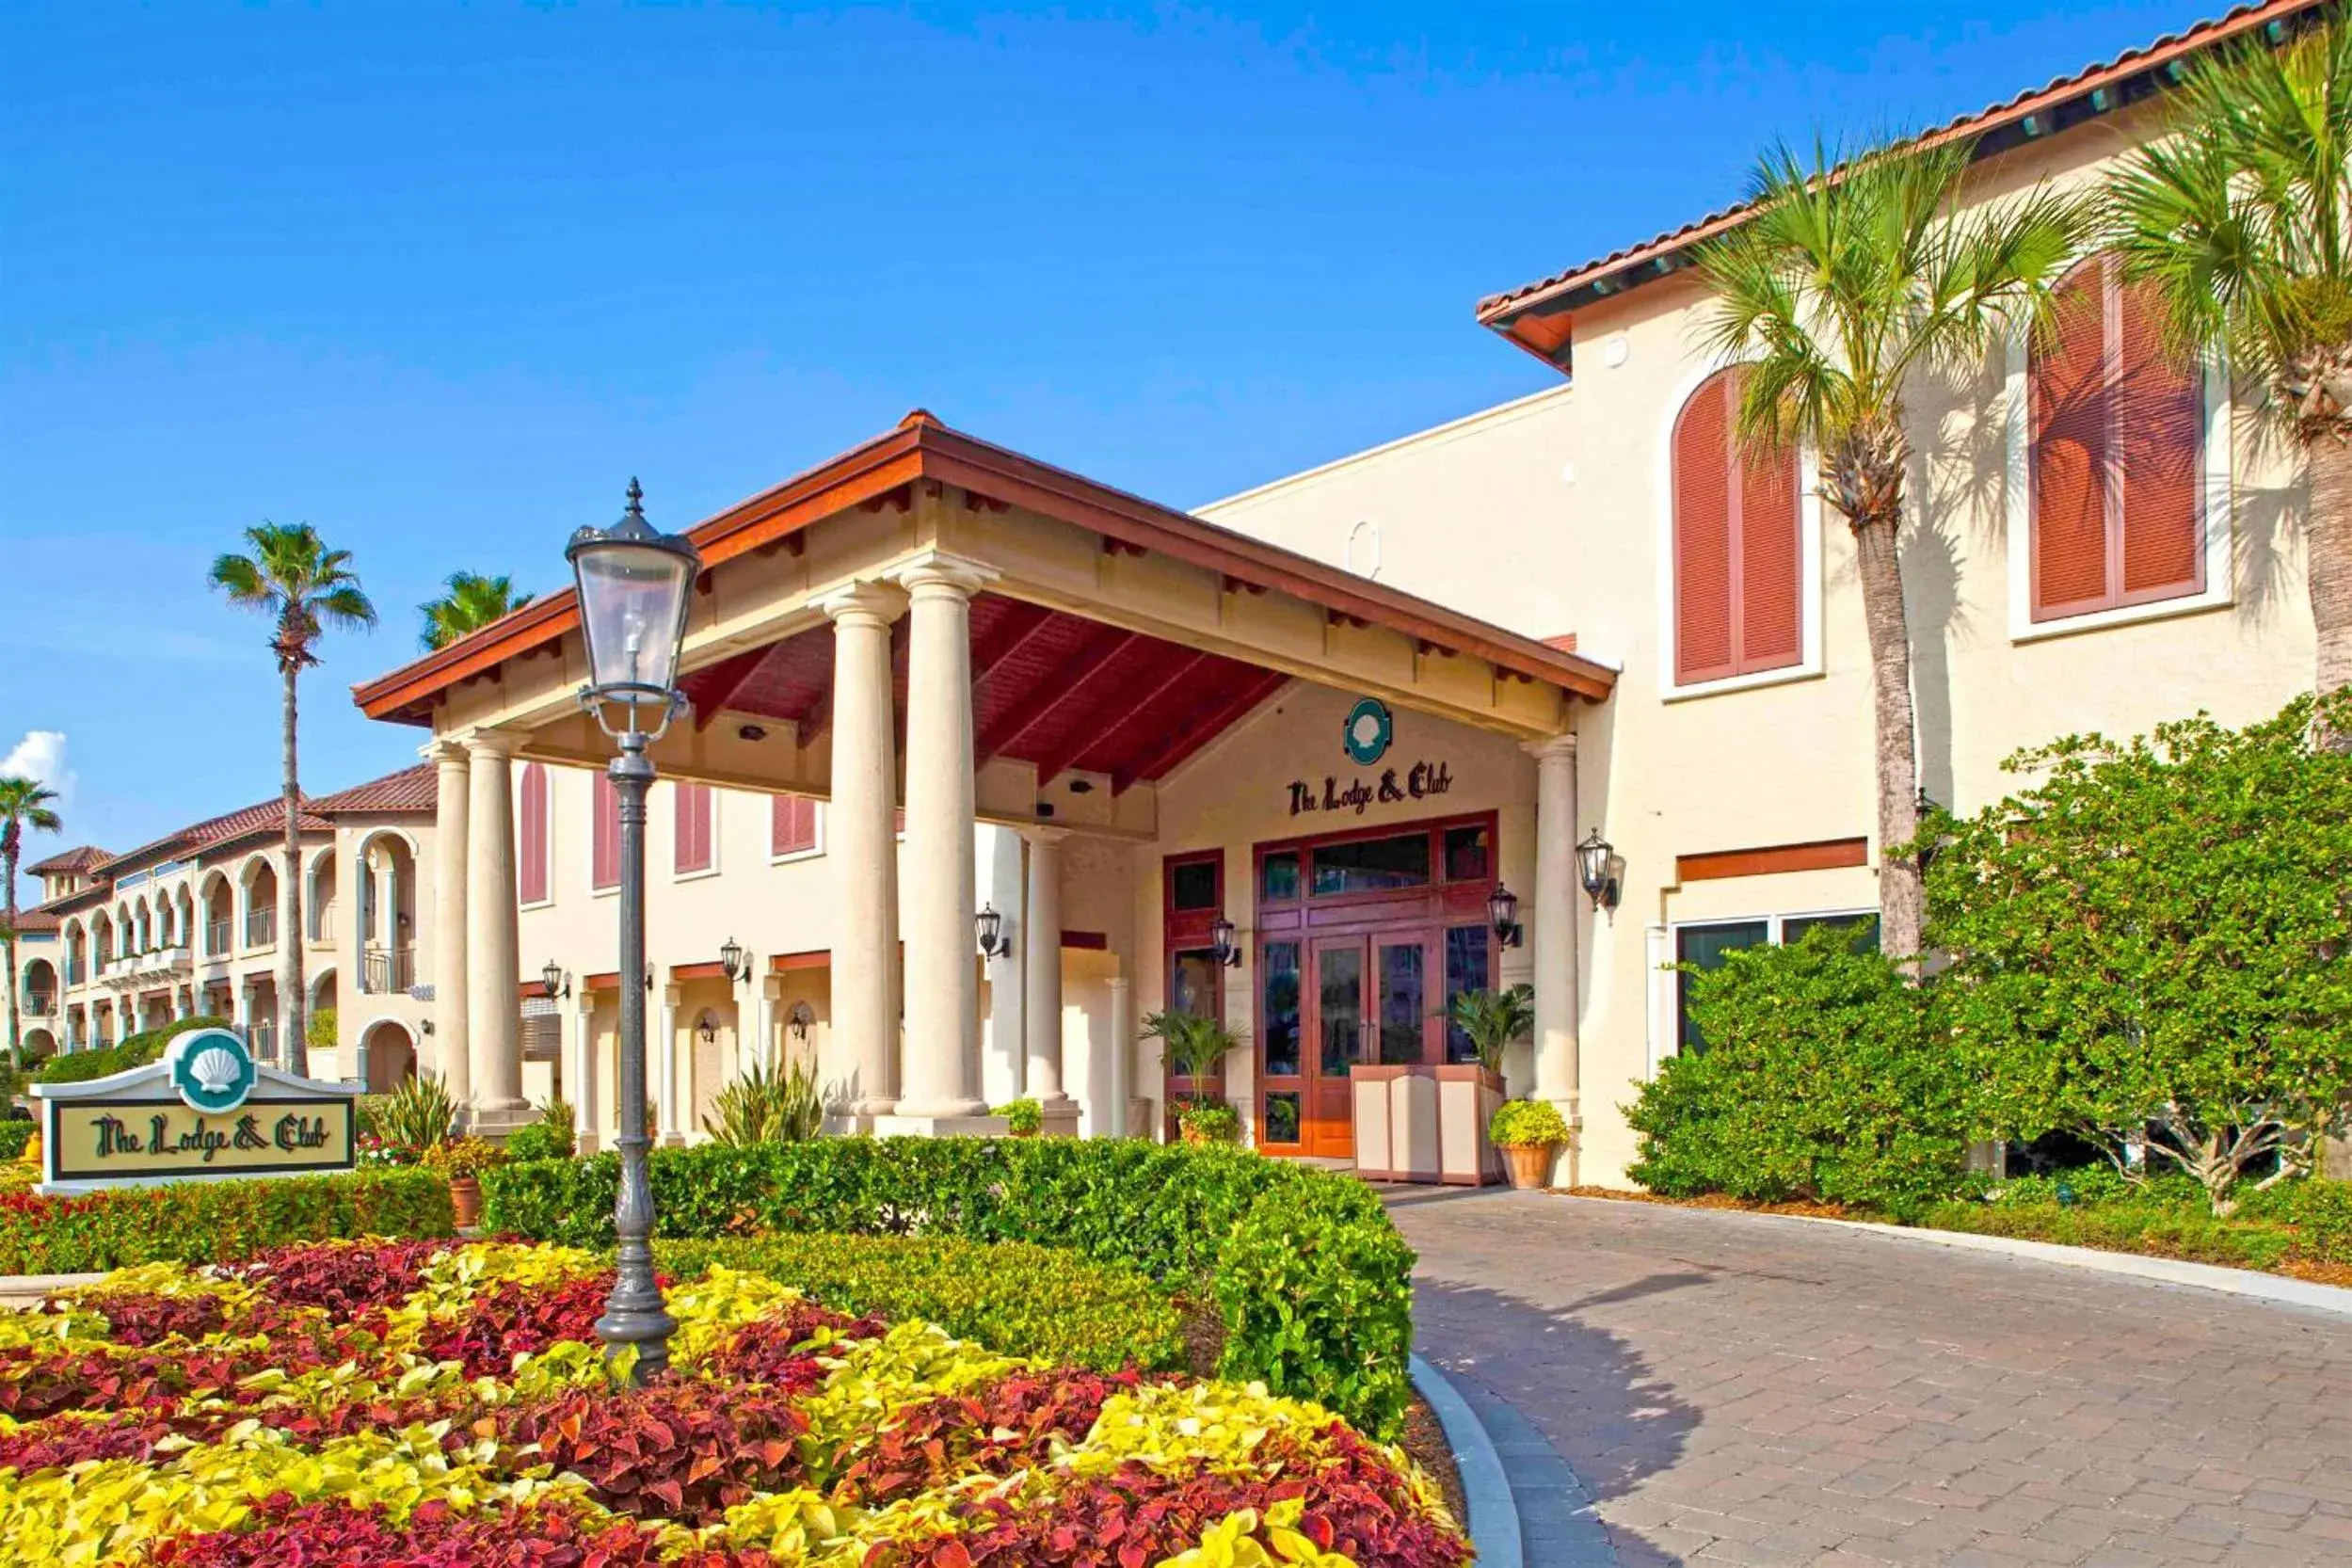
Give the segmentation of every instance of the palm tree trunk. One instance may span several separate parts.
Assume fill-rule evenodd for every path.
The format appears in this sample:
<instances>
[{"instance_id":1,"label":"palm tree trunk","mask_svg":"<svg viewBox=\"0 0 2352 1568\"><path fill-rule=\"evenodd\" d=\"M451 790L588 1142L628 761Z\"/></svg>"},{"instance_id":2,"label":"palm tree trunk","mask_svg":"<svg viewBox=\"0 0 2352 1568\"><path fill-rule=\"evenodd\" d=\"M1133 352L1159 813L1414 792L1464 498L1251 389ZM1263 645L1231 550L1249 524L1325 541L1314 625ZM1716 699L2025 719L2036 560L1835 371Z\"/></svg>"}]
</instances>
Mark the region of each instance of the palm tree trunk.
<instances>
[{"instance_id":1,"label":"palm tree trunk","mask_svg":"<svg viewBox=\"0 0 2352 1568\"><path fill-rule=\"evenodd\" d=\"M2308 587L2316 637L2315 691L2322 696L2352 685L2352 436L2328 428L2306 440L2310 492L2306 527ZM2327 744L2339 750L2352 749L2352 731L2336 729L2327 735Z\"/></svg>"},{"instance_id":2,"label":"palm tree trunk","mask_svg":"<svg viewBox=\"0 0 2352 1568\"><path fill-rule=\"evenodd\" d=\"M297 760L297 667L290 664L283 671L282 730L282 786L284 815L280 899L281 925L277 970L279 1000L280 1056L287 1070L298 1076L308 1076L299 824L300 797Z\"/></svg>"},{"instance_id":3,"label":"palm tree trunk","mask_svg":"<svg viewBox=\"0 0 2352 1568\"><path fill-rule=\"evenodd\" d=\"M19 916L17 884L19 850L12 840L0 859L0 873L6 876L6 959L8 966L7 994L9 1025L8 1043L10 1065L22 1065L22 1020L17 923Z\"/></svg>"},{"instance_id":4,"label":"palm tree trunk","mask_svg":"<svg viewBox=\"0 0 2352 1568\"><path fill-rule=\"evenodd\" d=\"M1914 839L1918 823L1915 733L1909 632L1897 549L1899 490L1895 504L1881 516L1854 519L1857 568L1871 657L1874 690L1881 951L1912 968L1923 948L1924 893L1920 865L1914 856L1894 851Z\"/></svg>"}]
</instances>

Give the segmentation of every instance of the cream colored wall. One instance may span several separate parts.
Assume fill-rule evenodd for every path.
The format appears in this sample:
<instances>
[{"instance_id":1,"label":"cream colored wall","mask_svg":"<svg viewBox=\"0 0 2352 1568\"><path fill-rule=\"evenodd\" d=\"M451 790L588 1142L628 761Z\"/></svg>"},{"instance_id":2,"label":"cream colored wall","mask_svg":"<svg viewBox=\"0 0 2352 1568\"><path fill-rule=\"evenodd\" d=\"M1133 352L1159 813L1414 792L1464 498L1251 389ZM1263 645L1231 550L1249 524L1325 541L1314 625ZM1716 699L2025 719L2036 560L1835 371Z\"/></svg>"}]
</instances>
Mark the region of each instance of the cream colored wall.
<instances>
[{"instance_id":1,"label":"cream colored wall","mask_svg":"<svg viewBox=\"0 0 2352 1568\"><path fill-rule=\"evenodd\" d=\"M1673 700L1665 689L1666 440L1680 402L1710 368L1692 343L1702 299L1695 284L1670 279L1577 315L1575 382L1203 508L1215 521L1331 561L1367 570L1387 583L1540 637L1574 632L1584 653L1624 664L1613 700L1580 713L1580 835L1597 824L1627 862L1624 905L1592 924L1581 950L1583 1179L1618 1182L1635 1147L1618 1109L1650 1067L1664 989L1653 970L1669 926L1688 920L1872 905L1877 892L1870 870L1673 886L1676 855L1873 834L1874 797L1867 650L1847 529L1817 518L1819 668L1799 680ZM2008 360L1999 354L1965 385L1918 388L1912 402L1913 440L1937 455L1913 472L1903 547L1924 787L1940 802L1971 810L2005 792L2000 760L2018 748L2082 728L2130 734L2201 708L2232 725L2273 712L2312 679L2312 638L2295 516L2302 498L2282 455L2259 446L2241 408L2230 447L2232 565L2228 602L2194 613L2022 641L2011 635ZM1991 197L2043 179L2086 184L2145 125L2121 118L1986 166L1979 185ZM1363 523L1378 527L1376 561Z\"/></svg>"},{"instance_id":2,"label":"cream colored wall","mask_svg":"<svg viewBox=\"0 0 2352 1568\"><path fill-rule=\"evenodd\" d=\"M1225 972L1224 1017L1248 1032L1250 1047L1232 1053L1225 1073L1227 1092L1254 1138L1256 1129L1254 989L1257 980L1253 850L1257 843L1494 810L1497 813L1496 861L1501 881L1522 894L1524 910L1533 905L1535 763L1519 746L1490 733L1404 711L1395 711L1392 746L1382 762L1368 769L1353 764L1341 749L1342 724L1357 695L1296 681L1161 784L1160 841L1134 853L1133 892L1135 1008L1139 1016L1168 1005L1160 856L1222 849L1226 918L1235 922L1245 960ZM1453 782L1446 794L1429 799L1368 805L1360 812L1291 814L1288 783L1304 778L1319 790L1326 775L1345 782L1395 767L1400 776L1419 760L1446 763ZM1149 1040L1139 1045L1138 1093L1162 1099L1159 1047ZM1514 1092L1525 1094L1532 1084L1528 1047L1522 1045L1506 1056L1505 1074ZM1502 952L1500 981L1506 984L1529 980L1530 952L1524 947Z\"/></svg>"}]
</instances>

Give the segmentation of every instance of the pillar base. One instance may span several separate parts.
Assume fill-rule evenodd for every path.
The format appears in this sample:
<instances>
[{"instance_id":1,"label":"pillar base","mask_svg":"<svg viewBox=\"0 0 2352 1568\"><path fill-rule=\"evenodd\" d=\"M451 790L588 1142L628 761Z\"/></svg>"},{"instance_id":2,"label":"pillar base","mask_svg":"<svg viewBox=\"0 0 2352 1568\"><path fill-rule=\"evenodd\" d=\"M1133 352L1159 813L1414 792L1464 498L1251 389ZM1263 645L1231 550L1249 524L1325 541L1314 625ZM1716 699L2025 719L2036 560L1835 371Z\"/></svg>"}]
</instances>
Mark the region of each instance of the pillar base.
<instances>
[{"instance_id":1,"label":"pillar base","mask_svg":"<svg viewBox=\"0 0 2352 1568\"><path fill-rule=\"evenodd\" d=\"M1063 1098L1042 1103L1040 1135L1048 1138L1075 1138L1079 1135L1080 1109L1075 1101Z\"/></svg>"},{"instance_id":2,"label":"pillar base","mask_svg":"<svg viewBox=\"0 0 2352 1568\"><path fill-rule=\"evenodd\" d=\"M902 1114L873 1117L872 1130L875 1136L947 1137L952 1136L1003 1137L1010 1135L1006 1118L983 1113L934 1115Z\"/></svg>"},{"instance_id":3,"label":"pillar base","mask_svg":"<svg viewBox=\"0 0 2352 1568\"><path fill-rule=\"evenodd\" d=\"M525 1103L516 1106L477 1106L472 1109L468 1129L472 1134L501 1144L515 1131L540 1119L536 1109Z\"/></svg>"},{"instance_id":4,"label":"pillar base","mask_svg":"<svg viewBox=\"0 0 2352 1568\"><path fill-rule=\"evenodd\" d=\"M1138 1096L1128 1099L1124 1135L1157 1143L1160 1141L1161 1128L1157 1101L1151 1097Z\"/></svg>"}]
</instances>

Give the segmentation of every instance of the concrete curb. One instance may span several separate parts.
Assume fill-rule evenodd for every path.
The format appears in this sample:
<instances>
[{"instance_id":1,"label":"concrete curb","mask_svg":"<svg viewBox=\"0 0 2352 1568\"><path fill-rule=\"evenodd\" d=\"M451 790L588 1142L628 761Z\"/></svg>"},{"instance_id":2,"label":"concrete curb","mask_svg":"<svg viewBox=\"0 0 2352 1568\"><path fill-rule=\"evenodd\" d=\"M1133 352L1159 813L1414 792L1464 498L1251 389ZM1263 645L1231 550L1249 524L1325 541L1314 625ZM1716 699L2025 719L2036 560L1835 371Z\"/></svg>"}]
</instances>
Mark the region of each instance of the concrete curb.
<instances>
[{"instance_id":1,"label":"concrete curb","mask_svg":"<svg viewBox=\"0 0 2352 1568\"><path fill-rule=\"evenodd\" d=\"M1879 1234L1913 1242L1985 1253L2145 1280L2153 1283L2210 1290L2352 1318L2352 1288L2326 1285L2257 1271L1976 1233L1800 1215L1759 1213L1747 1210L1659 1205L1688 1211ZM1616 1203L1624 1200L1555 1193L1574 1201Z\"/></svg>"},{"instance_id":2,"label":"concrete curb","mask_svg":"<svg viewBox=\"0 0 2352 1568\"><path fill-rule=\"evenodd\" d=\"M1524 1554L1518 1512L1503 1464L1485 1427L1443 1373L1416 1353L1408 1363L1412 1384L1435 1412L1454 1454L1470 1517L1463 1523L1469 1531L1480 1568L1524 1568Z\"/></svg>"},{"instance_id":3,"label":"concrete curb","mask_svg":"<svg viewBox=\"0 0 2352 1568\"><path fill-rule=\"evenodd\" d=\"M30 1308L51 1294L92 1284L104 1277L103 1272L17 1275L0 1276L0 1306Z\"/></svg>"}]
</instances>

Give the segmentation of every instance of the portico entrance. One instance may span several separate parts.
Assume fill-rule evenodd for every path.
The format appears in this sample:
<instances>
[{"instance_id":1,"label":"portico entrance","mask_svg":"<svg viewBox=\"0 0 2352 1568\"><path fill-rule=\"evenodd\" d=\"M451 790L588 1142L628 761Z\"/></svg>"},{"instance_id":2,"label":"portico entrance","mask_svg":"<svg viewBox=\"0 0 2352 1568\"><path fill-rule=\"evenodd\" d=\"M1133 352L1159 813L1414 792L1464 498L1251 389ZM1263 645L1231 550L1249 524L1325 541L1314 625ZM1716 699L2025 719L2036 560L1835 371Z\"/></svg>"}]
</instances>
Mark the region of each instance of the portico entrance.
<instances>
[{"instance_id":1,"label":"portico entrance","mask_svg":"<svg viewBox=\"0 0 2352 1568\"><path fill-rule=\"evenodd\" d=\"M1356 1065L1429 1065L1475 1058L1445 1016L1449 998L1463 991L1488 989L1498 960L1486 905L1495 884L1496 819L1492 812L1257 845L1256 852L1257 1084L1262 1145L1270 1152L1345 1159L1353 1156L1350 1074Z\"/></svg>"}]
</instances>

